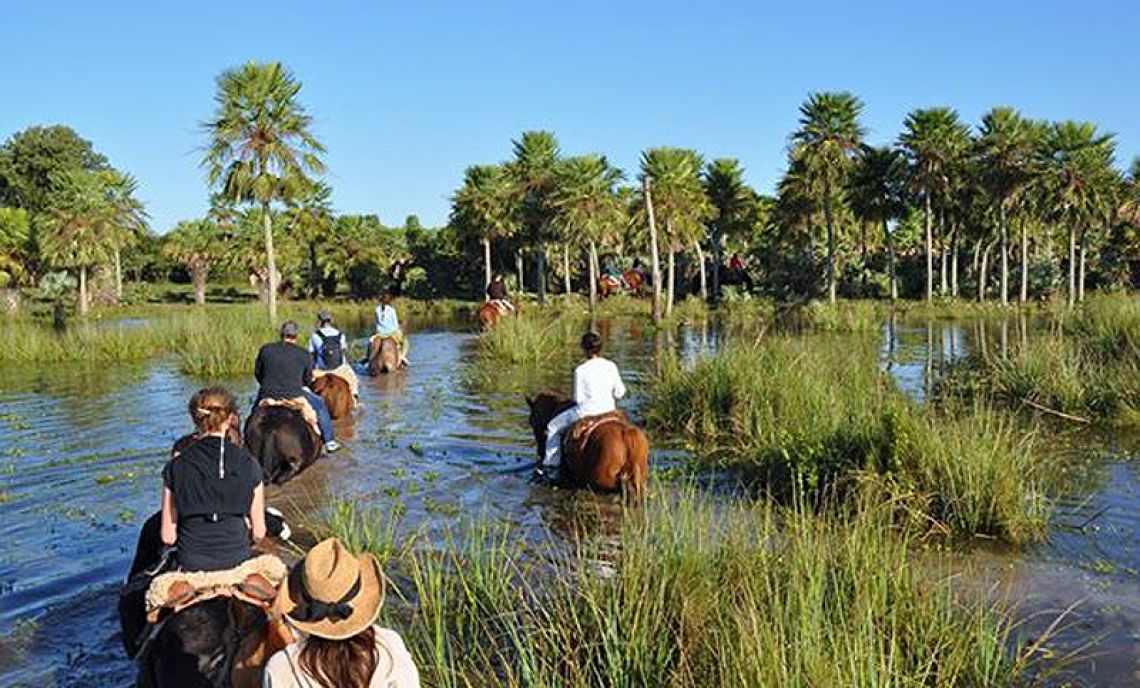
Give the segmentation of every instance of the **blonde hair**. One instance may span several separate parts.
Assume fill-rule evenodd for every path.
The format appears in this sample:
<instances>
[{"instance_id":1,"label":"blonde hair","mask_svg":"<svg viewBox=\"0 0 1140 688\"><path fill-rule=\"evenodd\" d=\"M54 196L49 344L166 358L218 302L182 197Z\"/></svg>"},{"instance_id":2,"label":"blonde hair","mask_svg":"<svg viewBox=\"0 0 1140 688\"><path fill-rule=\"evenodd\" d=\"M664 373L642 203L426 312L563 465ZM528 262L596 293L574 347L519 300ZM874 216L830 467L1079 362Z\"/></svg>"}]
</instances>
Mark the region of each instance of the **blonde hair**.
<instances>
[{"instance_id":1,"label":"blonde hair","mask_svg":"<svg viewBox=\"0 0 1140 688\"><path fill-rule=\"evenodd\" d=\"M199 390L191 397L188 407L191 418L200 432L216 432L222 429L227 420L237 413L237 404L234 395L223 387L210 387Z\"/></svg>"}]
</instances>

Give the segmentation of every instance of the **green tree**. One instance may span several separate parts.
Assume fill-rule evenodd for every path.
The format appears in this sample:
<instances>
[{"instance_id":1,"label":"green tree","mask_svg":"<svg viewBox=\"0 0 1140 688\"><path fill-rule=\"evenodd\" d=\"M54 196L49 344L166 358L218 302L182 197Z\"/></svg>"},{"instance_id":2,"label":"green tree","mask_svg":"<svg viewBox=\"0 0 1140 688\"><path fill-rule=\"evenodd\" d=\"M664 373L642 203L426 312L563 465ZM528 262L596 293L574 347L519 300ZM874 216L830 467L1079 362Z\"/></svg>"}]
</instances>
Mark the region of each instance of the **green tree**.
<instances>
[{"instance_id":1,"label":"green tree","mask_svg":"<svg viewBox=\"0 0 1140 688\"><path fill-rule=\"evenodd\" d=\"M909 162L908 185L914 195L920 198L923 206L925 231L926 271L926 298L929 302L933 297L934 272L933 259L933 218L935 198L944 199L950 194L952 169L959 163L968 151L970 143L969 129L960 120L957 112L950 108L936 107L914 111L907 116L899 143Z\"/></svg>"},{"instance_id":2,"label":"green tree","mask_svg":"<svg viewBox=\"0 0 1140 688\"><path fill-rule=\"evenodd\" d=\"M82 138L71 128L60 125L47 126L32 126L12 136L0 148L0 204L22 208L33 214L45 212L55 205L53 197L59 189L58 181L64 174L79 170L100 171L110 169L106 158L95 152L90 142Z\"/></svg>"},{"instance_id":3,"label":"green tree","mask_svg":"<svg viewBox=\"0 0 1140 688\"><path fill-rule=\"evenodd\" d=\"M828 296L831 302L836 301L836 241L833 204L845 189L853 160L860 149L866 131L859 121L864 104L855 96L846 92L812 93L800 108L799 128L792 136L793 145L807 175L815 181L820 193L819 202L823 209L827 233L828 256L827 261Z\"/></svg>"},{"instance_id":4,"label":"green tree","mask_svg":"<svg viewBox=\"0 0 1140 688\"><path fill-rule=\"evenodd\" d=\"M713 255L713 270L711 276L711 289L714 299L720 299L720 270L724 261L723 256L724 243L726 239L749 232L756 225L758 210L757 194L743 180L744 172L739 160L730 158L715 159L707 165L703 173L703 183L706 194L715 212L709 222L711 244Z\"/></svg>"},{"instance_id":5,"label":"green tree","mask_svg":"<svg viewBox=\"0 0 1140 688\"><path fill-rule=\"evenodd\" d=\"M553 220L554 226L569 244L587 248L590 308L594 310L597 300L597 282L599 269L598 244L605 245L623 223L625 207L617 192L617 186L623 176L620 170L610 165L605 156L592 154L568 158L562 161L557 170L555 186L551 196L551 203L557 212Z\"/></svg>"},{"instance_id":6,"label":"green tree","mask_svg":"<svg viewBox=\"0 0 1140 688\"><path fill-rule=\"evenodd\" d=\"M898 287L895 246L890 227L890 222L901 217L905 210L903 191L907 162L899 152L888 147L868 147L863 148L852 175L849 195L854 213L860 221L881 225L887 254L887 264L890 300L898 299Z\"/></svg>"},{"instance_id":7,"label":"green tree","mask_svg":"<svg viewBox=\"0 0 1140 688\"><path fill-rule=\"evenodd\" d=\"M30 276L29 265L33 248L31 241L30 223L28 212L21 208L0 207L0 288L7 288L25 283Z\"/></svg>"},{"instance_id":8,"label":"green tree","mask_svg":"<svg viewBox=\"0 0 1140 688\"><path fill-rule=\"evenodd\" d=\"M1094 123L1065 121L1052 125L1046 144L1042 151L1042 177L1047 206L1052 208L1052 218L1066 227L1068 243L1068 301L1071 306L1084 297L1085 268L1088 232L1099 223L1106 223L1114 205L1117 174L1114 168L1115 140L1114 135L1099 133Z\"/></svg>"},{"instance_id":9,"label":"green tree","mask_svg":"<svg viewBox=\"0 0 1140 688\"><path fill-rule=\"evenodd\" d=\"M551 224L555 211L550 201L560 154L558 143L554 133L546 131L528 131L512 143L513 159L507 165L508 174L515 186L517 220L525 239L535 248L538 298L540 303L544 302L546 290L546 243L551 237Z\"/></svg>"},{"instance_id":10,"label":"green tree","mask_svg":"<svg viewBox=\"0 0 1140 688\"><path fill-rule=\"evenodd\" d=\"M250 203L260 205L268 286L268 306L271 319L276 320L276 298L279 277L274 249L271 204L290 202L303 191L310 175L322 174L324 148L311 131L312 120L298 100L301 83L281 64L248 62L239 67L224 71L217 79L216 114L205 126L210 142L203 162L210 186L235 203Z\"/></svg>"},{"instance_id":11,"label":"green tree","mask_svg":"<svg viewBox=\"0 0 1140 688\"><path fill-rule=\"evenodd\" d=\"M147 231L147 217L143 203L136 197L137 183L132 176L113 170L100 172L104 180L113 214L112 230L109 239L114 268L115 288L116 301L121 302L123 295L123 282L122 253L124 249L136 244Z\"/></svg>"},{"instance_id":12,"label":"green tree","mask_svg":"<svg viewBox=\"0 0 1140 688\"><path fill-rule=\"evenodd\" d=\"M286 211L287 233L296 241L306 254L304 280L308 286L308 296L315 299L319 295L324 279L321 266L320 253L323 246L336 240L333 234L335 219L331 203L331 188L323 182L310 182L305 185Z\"/></svg>"},{"instance_id":13,"label":"green tree","mask_svg":"<svg viewBox=\"0 0 1140 688\"><path fill-rule=\"evenodd\" d=\"M88 279L89 270L109 258L114 239L116 211L109 197L106 181L100 173L80 170L76 170L55 176L52 181L55 191L44 225L45 230L41 238L41 248L48 262L53 266L78 270L78 302L80 315L86 315L89 310Z\"/></svg>"},{"instance_id":14,"label":"green tree","mask_svg":"<svg viewBox=\"0 0 1140 688\"><path fill-rule=\"evenodd\" d=\"M209 218L179 222L173 230L165 235L163 242L163 255L185 266L190 273L195 303L202 306L206 303L206 291L207 281L211 268L223 262L226 248L222 242L220 228Z\"/></svg>"},{"instance_id":15,"label":"green tree","mask_svg":"<svg viewBox=\"0 0 1140 688\"><path fill-rule=\"evenodd\" d=\"M977 147L983 186L995 207L998 225L1001 267L1000 296L1002 304L1009 303L1009 272L1008 265L1009 243L1009 216L1020 199L1020 193L1030 180L1035 147L1032 127L1014 108L996 107L983 116ZM1020 302L1026 301L1028 285L1027 241L1023 235L1022 245Z\"/></svg>"},{"instance_id":16,"label":"green tree","mask_svg":"<svg viewBox=\"0 0 1140 688\"><path fill-rule=\"evenodd\" d=\"M493 240L512 237L518 231L518 219L513 206L514 189L506 168L501 165L475 165L465 169L463 185L453 194L450 222L464 234L477 238L483 249L485 273L485 283L490 284L493 275L492 254L492 244Z\"/></svg>"},{"instance_id":17,"label":"green tree","mask_svg":"<svg viewBox=\"0 0 1140 688\"><path fill-rule=\"evenodd\" d=\"M704 237L707 222L715 212L705 192L701 176L704 160L695 150L676 148L652 148L643 153L641 163L641 176L652 180L652 202L656 220L665 227L662 236L668 255L665 316L671 315L675 296L676 254L687 246L694 245L703 276L703 253L699 245Z\"/></svg>"}]
</instances>

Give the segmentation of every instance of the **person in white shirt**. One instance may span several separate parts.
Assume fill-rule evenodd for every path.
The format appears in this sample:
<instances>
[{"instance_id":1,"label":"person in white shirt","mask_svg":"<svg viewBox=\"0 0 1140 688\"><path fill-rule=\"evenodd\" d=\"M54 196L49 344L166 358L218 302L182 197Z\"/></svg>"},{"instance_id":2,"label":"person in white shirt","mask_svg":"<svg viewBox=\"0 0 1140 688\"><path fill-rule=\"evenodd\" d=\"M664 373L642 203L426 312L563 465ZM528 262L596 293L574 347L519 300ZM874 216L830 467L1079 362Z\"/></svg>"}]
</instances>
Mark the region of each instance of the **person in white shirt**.
<instances>
[{"instance_id":1,"label":"person in white shirt","mask_svg":"<svg viewBox=\"0 0 1140 688\"><path fill-rule=\"evenodd\" d=\"M546 443L541 473L553 477L561 463L561 445L564 432L582 418L609 413L616 410L616 400L625 396L626 390L617 367L613 362L601 356L602 344L601 336L593 332L588 332L581 338L581 346L587 357L586 361L576 367L574 374L574 399L575 405L554 417L547 425Z\"/></svg>"}]
</instances>

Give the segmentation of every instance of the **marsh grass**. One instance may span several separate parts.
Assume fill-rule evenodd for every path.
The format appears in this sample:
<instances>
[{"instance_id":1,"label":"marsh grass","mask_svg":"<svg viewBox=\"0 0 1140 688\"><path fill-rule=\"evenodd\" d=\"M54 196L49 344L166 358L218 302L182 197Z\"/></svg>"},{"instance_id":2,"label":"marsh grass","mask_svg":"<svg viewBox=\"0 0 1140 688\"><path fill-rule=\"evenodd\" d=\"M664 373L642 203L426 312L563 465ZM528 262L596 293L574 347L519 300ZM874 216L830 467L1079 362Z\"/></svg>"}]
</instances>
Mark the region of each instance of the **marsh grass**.
<instances>
[{"instance_id":1,"label":"marsh grass","mask_svg":"<svg viewBox=\"0 0 1140 688\"><path fill-rule=\"evenodd\" d=\"M645 411L652 431L679 438L690 448L692 466L729 469L782 500L801 492L811 495L853 492L873 488L899 506L899 513L916 526L958 536L987 535L1018 543L1043 536L1048 514L1038 481L1045 462L1036 439L980 402L955 408L925 409L899 391L888 376L878 369L874 338L814 336L806 338L771 337L756 345L733 345L688 367L675 360L665 362L653 381Z\"/></svg>"},{"instance_id":2,"label":"marsh grass","mask_svg":"<svg viewBox=\"0 0 1140 688\"><path fill-rule=\"evenodd\" d=\"M480 335L477 345L478 355L486 361L502 364L538 364L564 353L576 351L577 340L589 325L588 318L565 315L558 312L545 312L532 309L516 316L500 319L496 325Z\"/></svg>"},{"instance_id":3,"label":"marsh grass","mask_svg":"<svg viewBox=\"0 0 1140 688\"><path fill-rule=\"evenodd\" d=\"M592 536L582 529L570 546L551 541L531 546L510 526L479 519L456 527L436 549L415 548L389 564L388 575L401 583L385 605L386 623L401 630L428 686L891 686L1014 685L1031 666L1032 649L1018 635L1006 604L955 593L951 573L936 562L918 562L888 510L870 507L839 515L753 502L715 503L688 487L677 493L652 495L643 511L629 511L616 536Z\"/></svg>"}]
</instances>

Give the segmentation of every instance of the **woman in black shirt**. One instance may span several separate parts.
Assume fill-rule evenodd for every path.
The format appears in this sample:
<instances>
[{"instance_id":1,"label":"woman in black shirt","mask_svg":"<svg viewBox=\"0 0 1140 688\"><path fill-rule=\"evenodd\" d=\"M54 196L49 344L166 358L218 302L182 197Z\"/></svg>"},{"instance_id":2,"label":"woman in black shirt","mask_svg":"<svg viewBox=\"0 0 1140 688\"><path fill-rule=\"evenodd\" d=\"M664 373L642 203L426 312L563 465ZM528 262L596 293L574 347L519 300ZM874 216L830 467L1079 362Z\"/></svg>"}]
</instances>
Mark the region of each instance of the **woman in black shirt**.
<instances>
[{"instance_id":1,"label":"woman in black shirt","mask_svg":"<svg viewBox=\"0 0 1140 688\"><path fill-rule=\"evenodd\" d=\"M209 571L233 568L252 556L251 543L266 536L262 468L246 449L227 441L226 432L238 423L236 400L227 389L215 387L200 390L190 399L189 412L198 430L193 440L177 451L163 470L162 539L164 544L177 547L180 568L190 571Z\"/></svg>"}]
</instances>

